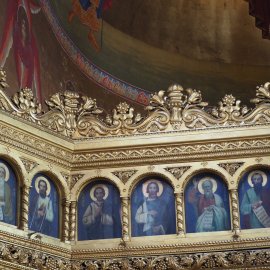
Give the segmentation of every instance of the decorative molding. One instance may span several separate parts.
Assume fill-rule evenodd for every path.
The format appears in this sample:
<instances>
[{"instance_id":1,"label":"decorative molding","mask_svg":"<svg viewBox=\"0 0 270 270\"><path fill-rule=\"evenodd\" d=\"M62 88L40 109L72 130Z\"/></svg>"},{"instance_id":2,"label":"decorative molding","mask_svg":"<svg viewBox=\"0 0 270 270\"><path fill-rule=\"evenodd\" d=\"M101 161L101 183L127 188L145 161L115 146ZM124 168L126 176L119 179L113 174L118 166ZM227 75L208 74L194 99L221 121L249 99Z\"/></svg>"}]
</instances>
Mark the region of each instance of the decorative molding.
<instances>
[{"instance_id":1,"label":"decorative molding","mask_svg":"<svg viewBox=\"0 0 270 270\"><path fill-rule=\"evenodd\" d=\"M65 172L60 172L62 176L65 180L68 185L69 185L70 181L70 174L69 174Z\"/></svg>"},{"instance_id":2,"label":"decorative molding","mask_svg":"<svg viewBox=\"0 0 270 270\"><path fill-rule=\"evenodd\" d=\"M113 174L117 177L125 184L130 178L130 177L134 175L138 170L131 170L127 171L115 171L111 173Z\"/></svg>"},{"instance_id":3,"label":"decorative molding","mask_svg":"<svg viewBox=\"0 0 270 270\"><path fill-rule=\"evenodd\" d=\"M206 253L184 254L171 255L143 256L138 257L130 256L120 258L102 259L78 260L72 259L65 259L39 251L25 247L13 245L1 242L0 245L0 260L1 264L10 264L10 269L26 269L57 270L77 270L81 269L96 270L108 269L109 270L129 270L133 269L144 270L153 270L157 269L170 270L174 270L189 269L193 270L206 269L248 269L250 268L259 270L264 269L269 269L270 265L270 249L263 249L236 251L212 252Z\"/></svg>"},{"instance_id":4,"label":"decorative molding","mask_svg":"<svg viewBox=\"0 0 270 270\"><path fill-rule=\"evenodd\" d=\"M243 166L244 162L232 162L234 163L229 162L227 163L219 163L218 165L225 170L232 176L233 176L240 167Z\"/></svg>"},{"instance_id":5,"label":"decorative molding","mask_svg":"<svg viewBox=\"0 0 270 270\"><path fill-rule=\"evenodd\" d=\"M77 182L85 175L83 174L74 174L72 175L71 176L70 189L72 189Z\"/></svg>"},{"instance_id":6,"label":"decorative molding","mask_svg":"<svg viewBox=\"0 0 270 270\"><path fill-rule=\"evenodd\" d=\"M75 92L66 90L62 93L56 93L46 101L49 111L45 112L43 111L40 103L38 103L31 89L26 88L21 90L11 98L5 93L6 83L6 72L0 71L0 109L43 127L65 136L75 139L121 135L128 135L154 133L166 131L179 130L187 130L200 128L215 128L229 126L253 125L270 123L270 83L267 83L257 88L256 94L257 98L250 100L257 106L253 109L250 109L245 106L240 106L241 101L236 99L231 95L226 95L210 113L208 108L204 108L209 104L202 100L201 92L190 88L185 90L179 85L175 84L168 88L167 92L162 90L151 96L149 104L145 108L148 113L147 116L143 116L139 113L135 114L133 108L125 102L120 103L113 111L111 115L103 115L103 109L98 107L95 100L89 97L83 96Z\"/></svg>"},{"instance_id":7,"label":"decorative molding","mask_svg":"<svg viewBox=\"0 0 270 270\"><path fill-rule=\"evenodd\" d=\"M175 196L176 204L176 208L177 226L177 234L179 235L183 235L185 233L184 226L184 219L183 214L184 216L183 207L183 196L184 196L183 192L179 193L176 193Z\"/></svg>"},{"instance_id":8,"label":"decorative molding","mask_svg":"<svg viewBox=\"0 0 270 270\"><path fill-rule=\"evenodd\" d=\"M27 172L30 173L33 169L39 165L38 163L29 159L22 157L20 157L21 160Z\"/></svg>"},{"instance_id":9,"label":"decorative molding","mask_svg":"<svg viewBox=\"0 0 270 270\"><path fill-rule=\"evenodd\" d=\"M192 167L190 166L181 166L179 167L168 167L164 169L168 171L175 177L175 178L179 180L185 172L189 170Z\"/></svg>"}]
</instances>

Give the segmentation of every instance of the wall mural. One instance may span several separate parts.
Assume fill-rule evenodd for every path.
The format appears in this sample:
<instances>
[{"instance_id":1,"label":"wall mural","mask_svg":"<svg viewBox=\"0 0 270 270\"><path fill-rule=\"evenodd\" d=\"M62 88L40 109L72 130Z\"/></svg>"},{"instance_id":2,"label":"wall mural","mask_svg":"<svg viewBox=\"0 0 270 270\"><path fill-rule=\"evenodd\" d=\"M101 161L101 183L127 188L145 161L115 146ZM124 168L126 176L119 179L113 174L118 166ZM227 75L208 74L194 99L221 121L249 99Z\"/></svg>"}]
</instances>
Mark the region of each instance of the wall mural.
<instances>
[{"instance_id":1,"label":"wall mural","mask_svg":"<svg viewBox=\"0 0 270 270\"><path fill-rule=\"evenodd\" d=\"M142 180L136 187L132 195L131 200L132 222L132 236L151 236L156 235L175 234L176 232L175 202L175 199L172 187L167 183L161 179L154 177L153 177Z\"/></svg>"},{"instance_id":2,"label":"wall mural","mask_svg":"<svg viewBox=\"0 0 270 270\"><path fill-rule=\"evenodd\" d=\"M227 187L220 177L216 175L207 173L203 173L195 176L190 180L185 190L185 206L186 226L186 230L188 233L199 232L203 232L222 231L230 229L230 219L229 200Z\"/></svg>"},{"instance_id":3,"label":"wall mural","mask_svg":"<svg viewBox=\"0 0 270 270\"><path fill-rule=\"evenodd\" d=\"M120 195L118 190L115 186L104 180L100 180L89 184L84 188L79 197L78 204L78 240L108 239L113 238L120 238L122 232L120 215L121 217L121 208Z\"/></svg>"},{"instance_id":4,"label":"wall mural","mask_svg":"<svg viewBox=\"0 0 270 270\"><path fill-rule=\"evenodd\" d=\"M16 225L17 203L17 185L18 185L15 174L10 165L6 162L0 159L0 221L3 222L14 225Z\"/></svg>"},{"instance_id":5,"label":"wall mural","mask_svg":"<svg viewBox=\"0 0 270 270\"><path fill-rule=\"evenodd\" d=\"M270 184L269 171L263 169L251 171L245 174L241 180L239 187L239 194L240 216L240 223L242 229L266 228L270 227Z\"/></svg>"},{"instance_id":6,"label":"wall mural","mask_svg":"<svg viewBox=\"0 0 270 270\"><path fill-rule=\"evenodd\" d=\"M41 102L41 91L40 72L39 55L36 43L36 39L32 29L32 14L36 14L40 11L40 7L30 0L26 1L8 1L6 12L6 18L0 50L0 68L3 68L11 50L13 47L13 53L16 66L18 84L20 89L27 87L35 91L37 97Z\"/></svg>"},{"instance_id":7,"label":"wall mural","mask_svg":"<svg viewBox=\"0 0 270 270\"><path fill-rule=\"evenodd\" d=\"M42 233L49 236L55 237L59 237L59 195L57 191L54 183L46 176L42 174L37 174L32 181L30 193L29 204L29 230Z\"/></svg>"},{"instance_id":8,"label":"wall mural","mask_svg":"<svg viewBox=\"0 0 270 270\"><path fill-rule=\"evenodd\" d=\"M82 24L87 26L89 30L88 35L88 39L91 44L95 49L98 52L101 48L96 39L95 34L101 30L102 24L101 20L102 16L102 12L107 9L112 5L112 0L73 0L72 3L72 8L68 16L68 21L70 22L72 21L74 16L78 16L79 19Z\"/></svg>"}]
</instances>

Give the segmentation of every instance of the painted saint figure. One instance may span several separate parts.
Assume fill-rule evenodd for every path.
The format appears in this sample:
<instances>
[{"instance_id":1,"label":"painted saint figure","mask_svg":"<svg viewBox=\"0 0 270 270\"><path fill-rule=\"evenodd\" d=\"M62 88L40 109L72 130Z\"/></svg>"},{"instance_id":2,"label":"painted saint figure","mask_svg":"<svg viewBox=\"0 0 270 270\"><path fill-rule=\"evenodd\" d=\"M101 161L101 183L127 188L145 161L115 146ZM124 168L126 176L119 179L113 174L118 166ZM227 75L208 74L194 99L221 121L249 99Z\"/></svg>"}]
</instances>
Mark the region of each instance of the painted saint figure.
<instances>
[{"instance_id":1,"label":"painted saint figure","mask_svg":"<svg viewBox=\"0 0 270 270\"><path fill-rule=\"evenodd\" d=\"M242 223L244 224L244 228L248 229L251 228L265 228L270 227L270 202L269 189L266 189L265 186L267 183L267 175L262 171L255 171L250 173L248 177L248 182L250 187L244 194L240 207L240 212L243 217Z\"/></svg>"},{"instance_id":2,"label":"painted saint figure","mask_svg":"<svg viewBox=\"0 0 270 270\"><path fill-rule=\"evenodd\" d=\"M36 14L40 11L40 7L35 4L32 0L16 0L8 1L6 15L7 15L1 44L0 45L0 68L3 68L10 51L13 45L13 51L17 74L19 87L21 89L27 87L36 91L36 96L40 102L41 100L41 92L40 71L39 56L35 38L32 27L32 14Z\"/></svg>"},{"instance_id":3,"label":"painted saint figure","mask_svg":"<svg viewBox=\"0 0 270 270\"><path fill-rule=\"evenodd\" d=\"M29 218L30 226L29 224L29 229L34 231L43 233L50 236L54 219L54 213L52 203L50 196L51 187L49 181L44 177L38 177L35 182L35 186L37 193L34 197L30 197Z\"/></svg>"},{"instance_id":4,"label":"painted saint figure","mask_svg":"<svg viewBox=\"0 0 270 270\"><path fill-rule=\"evenodd\" d=\"M143 191L145 198L144 202L139 206L136 212L135 218L136 224L142 225L140 230L139 235L151 236L152 235L162 235L166 234L166 220L165 215L167 206L165 202L160 199L160 196L162 192L162 184L156 180L150 180L142 187L147 189Z\"/></svg>"},{"instance_id":5,"label":"painted saint figure","mask_svg":"<svg viewBox=\"0 0 270 270\"><path fill-rule=\"evenodd\" d=\"M192 202L196 210L197 218L195 229L195 232L202 232L221 231L229 229L229 222L227 213L224 207L223 199L217 194L215 192L217 188L217 181L210 177L206 177L195 183L195 188L189 192L189 202ZM200 193L200 196L196 196L197 189Z\"/></svg>"},{"instance_id":6,"label":"painted saint figure","mask_svg":"<svg viewBox=\"0 0 270 270\"><path fill-rule=\"evenodd\" d=\"M12 223L13 218L13 214L11 190L7 182L9 179L9 172L7 166L2 163L0 163L0 221L7 223Z\"/></svg>"},{"instance_id":7,"label":"painted saint figure","mask_svg":"<svg viewBox=\"0 0 270 270\"><path fill-rule=\"evenodd\" d=\"M114 237L114 229L113 231L114 220L112 214L112 208L111 204L106 201L109 191L106 186L102 184L103 185L97 185L93 187L90 191L90 196L92 200L91 204L87 208L83 216L82 222L86 226L87 232L87 240L96 239L106 239Z\"/></svg>"}]
</instances>

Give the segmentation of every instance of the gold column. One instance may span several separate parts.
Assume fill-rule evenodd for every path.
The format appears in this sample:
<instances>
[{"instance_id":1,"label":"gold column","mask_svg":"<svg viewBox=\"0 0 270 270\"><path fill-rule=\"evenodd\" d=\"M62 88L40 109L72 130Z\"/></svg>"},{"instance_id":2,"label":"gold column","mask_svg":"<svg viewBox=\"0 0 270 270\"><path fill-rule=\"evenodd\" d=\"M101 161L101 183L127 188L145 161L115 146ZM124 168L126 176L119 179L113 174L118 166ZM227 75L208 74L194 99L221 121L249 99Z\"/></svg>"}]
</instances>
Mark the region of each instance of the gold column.
<instances>
[{"instance_id":1,"label":"gold column","mask_svg":"<svg viewBox=\"0 0 270 270\"><path fill-rule=\"evenodd\" d=\"M239 213L238 196L238 194L237 189L231 189L230 192L231 209L232 213L232 229L234 232L237 236L240 231Z\"/></svg>"},{"instance_id":2,"label":"gold column","mask_svg":"<svg viewBox=\"0 0 270 270\"><path fill-rule=\"evenodd\" d=\"M176 210L177 228L176 227L178 236L179 235L183 235L185 234L184 225L184 219L183 214L184 216L183 209L183 192L178 192L180 193L175 193Z\"/></svg>"},{"instance_id":3,"label":"gold column","mask_svg":"<svg viewBox=\"0 0 270 270\"><path fill-rule=\"evenodd\" d=\"M122 237L124 241L127 240L129 240L129 198L127 197L121 197L122 213Z\"/></svg>"},{"instance_id":4,"label":"gold column","mask_svg":"<svg viewBox=\"0 0 270 270\"><path fill-rule=\"evenodd\" d=\"M26 185L24 185L21 190L21 217L20 228L26 231L27 229L28 231L28 222L29 204L29 197L30 187Z\"/></svg>"},{"instance_id":5,"label":"gold column","mask_svg":"<svg viewBox=\"0 0 270 270\"><path fill-rule=\"evenodd\" d=\"M71 201L70 204L70 221L69 240L71 241L75 241L76 233L76 220L77 210L76 212L77 202L75 201Z\"/></svg>"},{"instance_id":6,"label":"gold column","mask_svg":"<svg viewBox=\"0 0 270 270\"><path fill-rule=\"evenodd\" d=\"M64 198L62 202L63 216L62 220L63 224L62 229L63 227L62 234L62 238L64 242L69 241L69 228L70 222L69 224L70 217L69 219L70 206L70 202L66 199L68 198Z\"/></svg>"}]
</instances>

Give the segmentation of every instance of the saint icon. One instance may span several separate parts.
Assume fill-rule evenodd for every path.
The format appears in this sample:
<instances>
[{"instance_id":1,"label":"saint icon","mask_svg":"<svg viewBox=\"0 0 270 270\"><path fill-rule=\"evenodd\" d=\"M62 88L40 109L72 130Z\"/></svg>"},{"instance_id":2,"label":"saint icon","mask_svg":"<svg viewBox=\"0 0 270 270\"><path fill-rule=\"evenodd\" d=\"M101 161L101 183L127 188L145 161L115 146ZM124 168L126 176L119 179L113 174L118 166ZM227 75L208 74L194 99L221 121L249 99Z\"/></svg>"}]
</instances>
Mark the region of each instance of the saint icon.
<instances>
[{"instance_id":1,"label":"saint icon","mask_svg":"<svg viewBox=\"0 0 270 270\"><path fill-rule=\"evenodd\" d=\"M10 178L10 175L8 167L3 163L0 163L0 221L7 223L12 223L13 219L13 214L12 199L11 190L9 185L8 182Z\"/></svg>"},{"instance_id":2,"label":"saint icon","mask_svg":"<svg viewBox=\"0 0 270 270\"><path fill-rule=\"evenodd\" d=\"M248 229L251 228L266 228L270 227L270 203L269 190L266 186L268 181L266 173L259 170L250 172L247 178L248 180L249 187L244 193L243 199L242 199L240 207L240 212L242 216L242 221L243 227Z\"/></svg>"},{"instance_id":3,"label":"saint icon","mask_svg":"<svg viewBox=\"0 0 270 270\"><path fill-rule=\"evenodd\" d=\"M140 229L138 234L147 236L158 235L162 235L166 234L167 226L166 217L167 203L160 198L163 192L163 184L159 181L155 179L151 179L147 181L142 185L142 192L144 196L144 200L139 206L136 211L135 220Z\"/></svg>"},{"instance_id":4,"label":"saint icon","mask_svg":"<svg viewBox=\"0 0 270 270\"><path fill-rule=\"evenodd\" d=\"M34 196L30 196L29 219L29 229L38 232L40 232L47 235L51 235L53 225L54 217L54 212L52 200L51 195L51 185L47 178L41 176L36 178L35 182L35 191L36 191Z\"/></svg>"},{"instance_id":5,"label":"saint icon","mask_svg":"<svg viewBox=\"0 0 270 270\"><path fill-rule=\"evenodd\" d=\"M87 239L100 239L113 238L113 230L114 220L112 214L112 207L111 203L107 201L108 195L109 195L109 191L108 187L104 184L97 184L90 189L90 194L91 202L88 206L83 216L82 221L86 228L87 232Z\"/></svg>"},{"instance_id":6,"label":"saint icon","mask_svg":"<svg viewBox=\"0 0 270 270\"><path fill-rule=\"evenodd\" d=\"M218 183L213 177L207 176L198 181L194 180L193 183L193 187L190 188L188 194L188 202L193 205L194 210L195 214L195 221L196 223L195 228L195 232L200 232L223 231L229 229L229 217L226 210L224 206L224 202L221 196L217 193ZM186 212L188 211L186 208Z\"/></svg>"}]
</instances>

